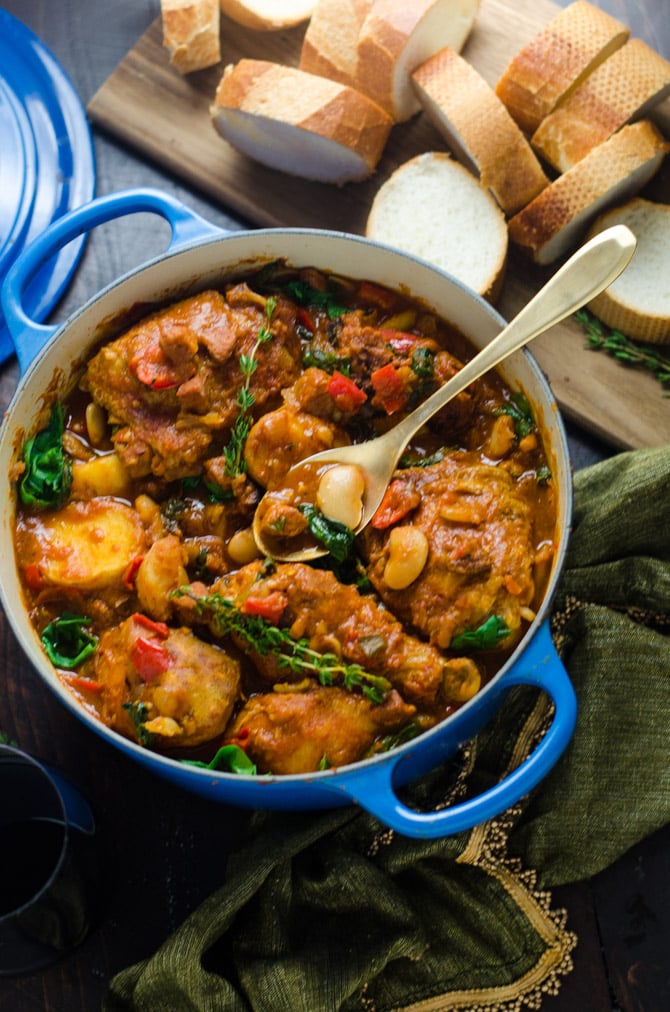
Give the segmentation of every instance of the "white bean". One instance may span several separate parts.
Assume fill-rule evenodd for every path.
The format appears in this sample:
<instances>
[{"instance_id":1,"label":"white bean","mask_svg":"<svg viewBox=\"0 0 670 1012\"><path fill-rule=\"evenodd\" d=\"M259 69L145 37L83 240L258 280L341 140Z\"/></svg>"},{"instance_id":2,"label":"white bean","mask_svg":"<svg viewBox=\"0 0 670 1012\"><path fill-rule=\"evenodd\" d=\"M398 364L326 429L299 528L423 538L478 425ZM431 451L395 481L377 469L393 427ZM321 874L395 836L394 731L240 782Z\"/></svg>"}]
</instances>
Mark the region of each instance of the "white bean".
<instances>
[{"instance_id":1,"label":"white bean","mask_svg":"<svg viewBox=\"0 0 670 1012\"><path fill-rule=\"evenodd\" d=\"M363 472L358 466L351 464L341 464L327 470L321 477L316 497L317 505L326 517L353 529L357 527L361 519L363 495L365 490L365 481Z\"/></svg>"},{"instance_id":2,"label":"white bean","mask_svg":"<svg viewBox=\"0 0 670 1012\"><path fill-rule=\"evenodd\" d=\"M389 538L389 553L384 570L383 577L384 581L389 588L395 590L404 589L416 580L422 571L427 561L429 546L427 537L420 528L408 525L392 528Z\"/></svg>"},{"instance_id":3,"label":"white bean","mask_svg":"<svg viewBox=\"0 0 670 1012\"><path fill-rule=\"evenodd\" d=\"M104 409L98 404L92 401L87 404L85 411L85 419L89 440L92 446L96 447L100 447L105 439L107 434L107 421Z\"/></svg>"},{"instance_id":4,"label":"white bean","mask_svg":"<svg viewBox=\"0 0 670 1012\"><path fill-rule=\"evenodd\" d=\"M230 539L227 546L228 555L233 562L240 565L244 565L260 557L261 554L256 544L252 528L250 527L237 531Z\"/></svg>"}]
</instances>

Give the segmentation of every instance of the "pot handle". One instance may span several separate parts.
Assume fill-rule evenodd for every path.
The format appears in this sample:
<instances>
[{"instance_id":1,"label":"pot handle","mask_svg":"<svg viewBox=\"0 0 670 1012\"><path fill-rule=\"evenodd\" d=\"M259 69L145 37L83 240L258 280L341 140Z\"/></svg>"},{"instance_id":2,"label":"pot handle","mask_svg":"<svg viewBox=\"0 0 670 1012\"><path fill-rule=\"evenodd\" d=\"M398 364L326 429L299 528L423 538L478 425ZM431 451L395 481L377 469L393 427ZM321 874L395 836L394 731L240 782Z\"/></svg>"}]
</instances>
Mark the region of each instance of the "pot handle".
<instances>
[{"instance_id":1,"label":"pot handle","mask_svg":"<svg viewBox=\"0 0 670 1012\"><path fill-rule=\"evenodd\" d=\"M61 216L26 247L13 263L2 286L2 307L5 320L17 353L20 369L22 375L59 326L45 325L32 321L23 309L22 300L27 284L45 262L72 240L99 225L132 213L153 212L164 218L171 227L171 237L166 252L171 252L181 246L206 237L225 234L223 230L211 224L177 199L162 191L148 188L138 188L101 196Z\"/></svg>"},{"instance_id":2,"label":"pot handle","mask_svg":"<svg viewBox=\"0 0 670 1012\"><path fill-rule=\"evenodd\" d=\"M495 817L518 801L540 782L555 764L566 747L572 735L576 720L576 700L572 684L552 642L548 620L544 620L520 659L500 681L500 691L515 685L532 685L548 693L554 702L555 710L551 726L533 751L517 768L501 781L480 795L436 812L418 812L403 804L397 797L393 788L394 765L402 761L402 755L393 763L386 761L364 767L350 783L351 773L342 788L352 799L386 825L406 836L418 838L435 838L457 834Z\"/></svg>"}]
</instances>

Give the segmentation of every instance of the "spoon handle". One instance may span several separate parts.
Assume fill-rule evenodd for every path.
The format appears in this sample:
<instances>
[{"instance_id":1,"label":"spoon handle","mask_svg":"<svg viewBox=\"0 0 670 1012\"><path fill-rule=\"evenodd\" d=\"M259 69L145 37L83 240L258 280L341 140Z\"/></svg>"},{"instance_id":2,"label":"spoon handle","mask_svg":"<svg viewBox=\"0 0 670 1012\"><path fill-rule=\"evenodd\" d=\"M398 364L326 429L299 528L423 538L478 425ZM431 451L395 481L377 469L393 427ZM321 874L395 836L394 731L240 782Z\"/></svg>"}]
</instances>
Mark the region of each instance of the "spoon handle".
<instances>
[{"instance_id":1,"label":"spoon handle","mask_svg":"<svg viewBox=\"0 0 670 1012\"><path fill-rule=\"evenodd\" d=\"M635 250L636 238L625 225L615 225L594 237L573 254L507 326L453 377L430 396L414 411L378 441L389 441L389 451L397 454L396 461L414 434L444 405L512 353L520 349L536 337L580 308L610 284L627 266Z\"/></svg>"}]
</instances>

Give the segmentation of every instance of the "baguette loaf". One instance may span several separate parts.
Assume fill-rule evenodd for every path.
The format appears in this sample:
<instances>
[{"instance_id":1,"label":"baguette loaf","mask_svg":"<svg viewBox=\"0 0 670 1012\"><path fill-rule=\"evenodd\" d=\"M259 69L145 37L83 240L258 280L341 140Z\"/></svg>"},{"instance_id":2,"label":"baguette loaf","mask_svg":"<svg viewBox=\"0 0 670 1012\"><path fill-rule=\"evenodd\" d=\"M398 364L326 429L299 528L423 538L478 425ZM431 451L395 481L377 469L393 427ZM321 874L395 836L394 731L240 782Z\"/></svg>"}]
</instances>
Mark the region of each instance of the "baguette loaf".
<instances>
[{"instance_id":1,"label":"baguette loaf","mask_svg":"<svg viewBox=\"0 0 670 1012\"><path fill-rule=\"evenodd\" d=\"M366 226L366 235L370 238L394 246L436 265L491 301L498 297L503 282L508 246L507 228L503 214L494 200L467 169L444 152L428 152L416 156L396 169L378 191L371 206Z\"/></svg>"},{"instance_id":2,"label":"baguette loaf","mask_svg":"<svg viewBox=\"0 0 670 1012\"><path fill-rule=\"evenodd\" d=\"M578 244L593 219L608 207L635 195L657 171L670 147L656 127L648 119L626 126L592 151L544 190L530 204L509 221L509 238L537 263L548 264L565 254Z\"/></svg>"},{"instance_id":3,"label":"baguette loaf","mask_svg":"<svg viewBox=\"0 0 670 1012\"><path fill-rule=\"evenodd\" d=\"M401 0L375 0L361 28L357 48L357 87L384 108L396 122L407 120L420 109L419 101L410 81L410 73L431 55L446 45L459 52L472 29L478 13L479 0Z\"/></svg>"},{"instance_id":4,"label":"baguette loaf","mask_svg":"<svg viewBox=\"0 0 670 1012\"><path fill-rule=\"evenodd\" d=\"M303 41L299 65L301 69L356 88L357 64L357 41L363 23L372 6L373 0L319 0L308 25Z\"/></svg>"},{"instance_id":5,"label":"baguette loaf","mask_svg":"<svg viewBox=\"0 0 670 1012\"><path fill-rule=\"evenodd\" d=\"M248 0L220 0L220 8L223 13L237 23L254 30L276 31L294 26L310 18L316 4L316 0Z\"/></svg>"},{"instance_id":6,"label":"baguette loaf","mask_svg":"<svg viewBox=\"0 0 670 1012\"><path fill-rule=\"evenodd\" d=\"M628 226L637 237L637 247L631 262L617 279L603 292L589 303L589 309L610 327L619 330L632 339L653 343L670 341L670 287L668 280L670 245L670 206L639 198L635 198L624 205L614 208L598 217L591 227L589 237L612 225L622 223Z\"/></svg>"},{"instance_id":7,"label":"baguette loaf","mask_svg":"<svg viewBox=\"0 0 670 1012\"><path fill-rule=\"evenodd\" d=\"M220 15L219 0L161 0L163 44L169 53L170 63L182 74L190 73L215 64L221 59L220 44Z\"/></svg>"},{"instance_id":8,"label":"baguette loaf","mask_svg":"<svg viewBox=\"0 0 670 1012\"><path fill-rule=\"evenodd\" d=\"M451 48L447 47L430 57L413 72L412 80L425 112L443 136L455 157L478 176L483 186L490 190L504 212L513 215L532 200L549 182L526 138L501 101L488 84L470 64Z\"/></svg>"},{"instance_id":9,"label":"baguette loaf","mask_svg":"<svg viewBox=\"0 0 670 1012\"><path fill-rule=\"evenodd\" d=\"M552 113L542 122L532 138L533 146L549 164L561 172L566 171L628 121L641 118L657 103L670 93L670 63L639 39L631 39L606 60Z\"/></svg>"},{"instance_id":10,"label":"baguette loaf","mask_svg":"<svg viewBox=\"0 0 670 1012\"><path fill-rule=\"evenodd\" d=\"M585 0L577 0L559 12L512 60L498 81L496 92L520 127L528 134L533 134L544 118L564 99L607 57L626 42L630 34L628 27Z\"/></svg>"},{"instance_id":11,"label":"baguette loaf","mask_svg":"<svg viewBox=\"0 0 670 1012\"><path fill-rule=\"evenodd\" d=\"M370 99L349 87L297 69L266 61L245 59L226 67L210 111L214 126L221 136L240 151L259 162L272 168L309 179L340 184L370 176L377 164L392 125L390 117Z\"/></svg>"}]
</instances>

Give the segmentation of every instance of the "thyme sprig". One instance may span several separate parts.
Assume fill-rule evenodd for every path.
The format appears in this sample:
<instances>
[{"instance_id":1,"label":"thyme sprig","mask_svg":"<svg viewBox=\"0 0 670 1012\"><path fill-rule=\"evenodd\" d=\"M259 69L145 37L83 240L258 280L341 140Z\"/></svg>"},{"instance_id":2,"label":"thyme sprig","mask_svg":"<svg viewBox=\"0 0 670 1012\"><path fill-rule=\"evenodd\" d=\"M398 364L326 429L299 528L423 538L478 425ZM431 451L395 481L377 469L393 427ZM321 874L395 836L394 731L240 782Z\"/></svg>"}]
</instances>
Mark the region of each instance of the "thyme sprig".
<instances>
[{"instance_id":1,"label":"thyme sprig","mask_svg":"<svg viewBox=\"0 0 670 1012\"><path fill-rule=\"evenodd\" d=\"M374 703L382 703L391 689L391 684L386 678L369 673L358 663L346 663L333 653L316 651L310 647L307 638L293 639L288 630L269 623L259 616L244 614L233 601L218 592L198 597L192 593L189 587L183 587L173 592L176 597L186 596L194 601L198 615L209 613L212 628L215 634L221 637L232 634L247 647L262 656L273 655L279 667L297 674L316 676L323 687L341 683L348 690L360 689L363 695Z\"/></svg>"},{"instance_id":2,"label":"thyme sprig","mask_svg":"<svg viewBox=\"0 0 670 1012\"><path fill-rule=\"evenodd\" d=\"M257 354L260 347L270 341L273 335L269 325L278 300L274 297L267 297L265 304L266 322L260 327L253 346L249 354L240 354L239 365L244 381L236 395L236 404L238 408L238 414L232 428L229 441L223 452L225 463L225 474L232 478L245 473L244 447L252 424L251 410L255 402L255 396L251 389L251 379L258 366Z\"/></svg>"},{"instance_id":3,"label":"thyme sprig","mask_svg":"<svg viewBox=\"0 0 670 1012\"><path fill-rule=\"evenodd\" d=\"M593 350L603 350L624 365L643 368L651 372L662 386L670 385L670 358L659 354L655 347L647 344L634 342L628 338L619 330L609 328L604 324L587 309L581 309L575 315L577 321L581 324L585 331L589 348Z\"/></svg>"}]
</instances>

